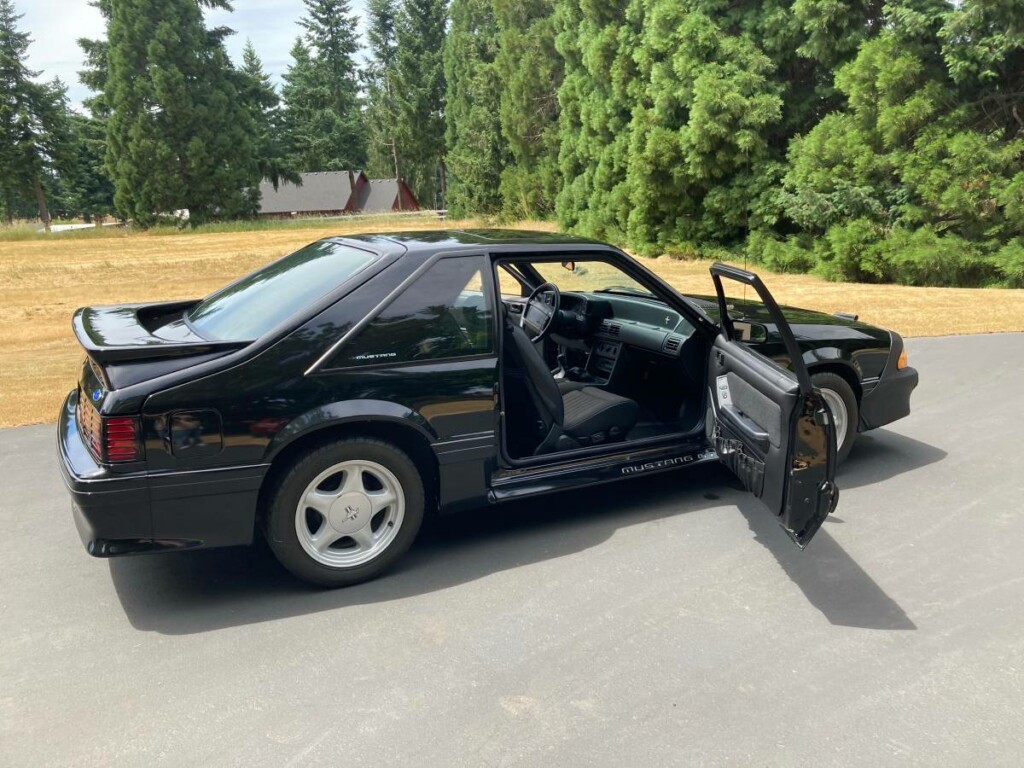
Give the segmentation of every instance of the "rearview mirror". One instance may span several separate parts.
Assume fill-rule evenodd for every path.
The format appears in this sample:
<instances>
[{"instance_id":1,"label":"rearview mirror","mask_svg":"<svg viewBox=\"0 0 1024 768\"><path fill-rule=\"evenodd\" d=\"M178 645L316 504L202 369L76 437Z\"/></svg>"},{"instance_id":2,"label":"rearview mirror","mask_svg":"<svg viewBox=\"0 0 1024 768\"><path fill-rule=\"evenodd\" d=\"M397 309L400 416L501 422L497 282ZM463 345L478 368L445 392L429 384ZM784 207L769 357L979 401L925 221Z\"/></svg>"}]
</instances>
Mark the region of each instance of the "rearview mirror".
<instances>
[{"instance_id":1,"label":"rearview mirror","mask_svg":"<svg viewBox=\"0 0 1024 768\"><path fill-rule=\"evenodd\" d=\"M576 266L575 261L562 261L561 264L563 268L570 272L574 272L576 270Z\"/></svg>"}]
</instances>

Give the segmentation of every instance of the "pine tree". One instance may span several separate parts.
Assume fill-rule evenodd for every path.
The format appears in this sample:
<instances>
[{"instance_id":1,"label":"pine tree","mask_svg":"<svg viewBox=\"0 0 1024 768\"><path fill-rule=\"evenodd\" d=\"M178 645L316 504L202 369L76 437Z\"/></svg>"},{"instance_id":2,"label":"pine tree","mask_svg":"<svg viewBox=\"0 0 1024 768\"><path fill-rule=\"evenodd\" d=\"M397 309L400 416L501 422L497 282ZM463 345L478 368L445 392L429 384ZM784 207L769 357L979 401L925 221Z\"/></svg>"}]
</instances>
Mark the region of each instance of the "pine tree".
<instances>
[{"instance_id":1,"label":"pine tree","mask_svg":"<svg viewBox=\"0 0 1024 768\"><path fill-rule=\"evenodd\" d=\"M500 130L500 98L501 86L495 64L498 31L490 0L453 0L450 11L451 23L445 42L444 71L447 90L445 102L445 141L449 177L447 208L454 216L462 216L479 213L488 214L498 212L501 202L499 186L505 159L504 145Z\"/></svg>"},{"instance_id":2,"label":"pine tree","mask_svg":"<svg viewBox=\"0 0 1024 768\"><path fill-rule=\"evenodd\" d=\"M614 240L623 240L630 207L626 184L631 110L628 85L636 80L633 46L635 31L628 23L626 13L627 1L577 3L570 0L559 0L556 7L557 47L565 62L564 80L559 91L560 111L560 170L564 181L556 202L558 218L563 227Z\"/></svg>"},{"instance_id":3,"label":"pine tree","mask_svg":"<svg viewBox=\"0 0 1024 768\"><path fill-rule=\"evenodd\" d=\"M50 216L47 208L44 177L58 165L66 136L65 111L65 89L58 80L45 84L34 81L39 73L28 69L25 62L31 40L28 33L18 31L17 24L22 15L16 14L11 0L0 0L0 199L6 220L10 223L19 199L31 198L35 201L39 217L48 230L50 225Z\"/></svg>"},{"instance_id":4,"label":"pine tree","mask_svg":"<svg viewBox=\"0 0 1024 768\"><path fill-rule=\"evenodd\" d=\"M359 75L354 59L358 46L356 23L347 0L304 0L306 15L298 22L306 30L304 38L297 41L292 50L293 62L286 76L282 93L286 106L284 118L285 130L290 147L290 164L298 171L316 171L361 168L366 163L366 139L363 127L359 91Z\"/></svg>"},{"instance_id":5,"label":"pine tree","mask_svg":"<svg viewBox=\"0 0 1024 768\"><path fill-rule=\"evenodd\" d=\"M74 143L74 161L71 168L61 182L65 203L75 215L80 215L87 221L115 214L114 197L114 186L105 165L107 124L111 111L106 96L109 67L109 45L106 39L79 38L77 42L85 56L83 68L78 72L79 80L93 93L82 102L88 112L88 116L72 113L69 119L70 132ZM91 5L99 10L107 25L112 15L111 0L95 0Z\"/></svg>"},{"instance_id":6,"label":"pine tree","mask_svg":"<svg viewBox=\"0 0 1024 768\"><path fill-rule=\"evenodd\" d=\"M94 119L105 121L109 114L109 105L106 99L107 80L109 72L109 45L107 39L78 38L77 42L85 56L84 66L78 73L79 81L89 89L93 94L82 102ZM111 5L112 0L97 0L88 3L99 10L104 20L105 24L109 24L112 12Z\"/></svg>"},{"instance_id":7,"label":"pine tree","mask_svg":"<svg viewBox=\"0 0 1024 768\"><path fill-rule=\"evenodd\" d=\"M276 190L281 181L300 182L299 174L288 164L287 147L283 133L280 100L270 79L263 69L262 63L251 41L247 40L243 49L243 62L239 72L239 96L248 110L255 129L256 156L260 177L271 181ZM253 199L254 208L259 202Z\"/></svg>"},{"instance_id":8,"label":"pine tree","mask_svg":"<svg viewBox=\"0 0 1024 768\"><path fill-rule=\"evenodd\" d=\"M364 71L364 81L367 97L366 117L367 141L367 172L372 177L401 177L401 156L396 139L398 104L395 92L397 53L396 24L399 8L398 0L368 0L366 5L367 21L367 64Z\"/></svg>"},{"instance_id":9,"label":"pine tree","mask_svg":"<svg viewBox=\"0 0 1024 768\"><path fill-rule=\"evenodd\" d=\"M68 127L67 158L62 164L59 175L56 180L61 206L66 216L83 218L87 223L114 214L114 187L104 168L106 126L104 121L69 110L66 117Z\"/></svg>"},{"instance_id":10,"label":"pine tree","mask_svg":"<svg viewBox=\"0 0 1024 768\"><path fill-rule=\"evenodd\" d=\"M443 54L447 13L446 0L405 0L396 21L397 54L394 89L398 105L398 117L395 130L397 144L402 149L403 173L422 204L429 206L445 206L446 178L444 103L445 91Z\"/></svg>"},{"instance_id":11,"label":"pine tree","mask_svg":"<svg viewBox=\"0 0 1024 768\"><path fill-rule=\"evenodd\" d=\"M106 164L116 187L115 202L120 213L144 227L155 222L156 216L187 208L193 225L215 217L231 217L247 209L245 191L260 180L254 152L252 122L237 93L234 76L222 42L227 30L205 28L198 0L112 0L108 34L109 48L106 96L111 112L107 128Z\"/></svg>"},{"instance_id":12,"label":"pine tree","mask_svg":"<svg viewBox=\"0 0 1024 768\"><path fill-rule=\"evenodd\" d=\"M709 241L728 242L742 235L760 198L771 193L774 185L772 148L767 138L782 119L781 87L773 80L773 62L745 32L732 33L718 21L721 15L711 3L695 0L685 7L670 0L648 4L641 21L636 2L633 19L640 22L634 55L640 75L632 87L633 113L628 165L630 211L626 229L631 242L665 248L677 243Z\"/></svg>"},{"instance_id":13,"label":"pine tree","mask_svg":"<svg viewBox=\"0 0 1024 768\"><path fill-rule=\"evenodd\" d=\"M510 218L546 218L552 214L561 179L558 166L559 140L559 111L558 94L564 71L563 61L555 46L554 0L492 0L499 31L498 50L495 61L499 81L501 130L510 158L501 176L500 188L503 214Z\"/></svg>"}]
</instances>

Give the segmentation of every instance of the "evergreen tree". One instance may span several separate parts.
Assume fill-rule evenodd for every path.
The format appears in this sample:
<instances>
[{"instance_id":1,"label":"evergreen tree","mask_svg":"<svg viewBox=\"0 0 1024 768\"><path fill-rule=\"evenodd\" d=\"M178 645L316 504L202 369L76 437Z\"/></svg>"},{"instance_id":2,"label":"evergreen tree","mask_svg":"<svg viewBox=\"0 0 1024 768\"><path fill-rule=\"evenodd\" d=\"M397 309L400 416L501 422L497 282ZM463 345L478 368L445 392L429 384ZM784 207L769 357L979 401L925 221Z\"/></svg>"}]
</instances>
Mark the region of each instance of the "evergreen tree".
<instances>
[{"instance_id":1,"label":"evergreen tree","mask_svg":"<svg viewBox=\"0 0 1024 768\"><path fill-rule=\"evenodd\" d=\"M366 139L362 124L359 76L354 60L358 47L356 21L346 0L304 0L306 15L298 22L306 30L304 38L297 41L292 50L293 61L286 76L282 93L286 106L285 131L290 147L289 164L299 171L316 171L361 168L366 163Z\"/></svg>"},{"instance_id":2,"label":"evergreen tree","mask_svg":"<svg viewBox=\"0 0 1024 768\"><path fill-rule=\"evenodd\" d=\"M496 213L501 206L500 185L505 156L500 130L500 101L501 85L495 64L498 32L490 0L453 0L450 11L451 21L444 48L444 72L447 89L445 107L447 161L449 174L447 207L454 216L461 216L476 213Z\"/></svg>"},{"instance_id":3,"label":"evergreen tree","mask_svg":"<svg viewBox=\"0 0 1024 768\"><path fill-rule=\"evenodd\" d=\"M498 50L495 60L499 83L501 132L510 157L501 175L500 189L503 214L510 218L546 218L552 214L561 179L558 166L559 140L559 113L558 92L563 78L563 61L555 46L554 0L492 0L499 31Z\"/></svg>"},{"instance_id":4,"label":"evergreen tree","mask_svg":"<svg viewBox=\"0 0 1024 768\"><path fill-rule=\"evenodd\" d=\"M228 30L205 28L198 0L111 0L111 15L108 27L108 72L105 95L111 112L107 127L106 164L115 185L115 202L119 212L143 227L153 223L158 215L188 208L193 225L217 216L231 217L247 210L246 190L260 181L253 148L253 124L235 89L235 77L221 41ZM227 2L210 2L222 8Z\"/></svg>"},{"instance_id":5,"label":"evergreen tree","mask_svg":"<svg viewBox=\"0 0 1024 768\"><path fill-rule=\"evenodd\" d=\"M70 217L81 217L87 222L114 215L114 187L104 168L106 126L104 121L69 110L66 117L68 128L67 157L56 180L63 215Z\"/></svg>"},{"instance_id":6,"label":"evergreen tree","mask_svg":"<svg viewBox=\"0 0 1024 768\"><path fill-rule=\"evenodd\" d=\"M240 72L238 91L243 104L247 107L255 129L255 142L257 163L261 179L269 179L276 190L281 181L300 182L299 174L289 165L280 109L280 100L251 41L247 40L243 49L243 61ZM254 208L258 206L258 201L253 199Z\"/></svg>"},{"instance_id":7,"label":"evergreen tree","mask_svg":"<svg viewBox=\"0 0 1024 768\"><path fill-rule=\"evenodd\" d=\"M396 141L402 152L403 174L424 206L445 205L446 177L444 102L445 90L443 59L446 19L446 0L405 0L396 19L397 56L395 70L394 89L398 110L395 131Z\"/></svg>"},{"instance_id":8,"label":"evergreen tree","mask_svg":"<svg viewBox=\"0 0 1024 768\"><path fill-rule=\"evenodd\" d=\"M94 119L105 121L109 114L109 105L106 99L107 80L109 69L109 45L106 39L79 38L77 42L85 56L84 68L78 72L79 81L94 93L82 102L88 110ZM96 0L88 4L98 9L107 25L111 18L111 0Z\"/></svg>"},{"instance_id":9,"label":"evergreen tree","mask_svg":"<svg viewBox=\"0 0 1024 768\"><path fill-rule=\"evenodd\" d=\"M563 227L614 240L623 240L630 206L626 182L631 114L629 86L636 78L633 52L636 23L631 27L626 15L627 0L577 2L558 0L556 7L557 47L565 62L564 80L559 91L560 111L560 150L559 161L563 184L556 201L558 218Z\"/></svg>"},{"instance_id":10,"label":"evergreen tree","mask_svg":"<svg viewBox=\"0 0 1024 768\"><path fill-rule=\"evenodd\" d=\"M1024 36L1012 34L1015 21L986 3L968 0L953 11L941 0L920 0L887 9L887 23L880 35L861 44L855 59L838 70L834 83L846 99L846 108L829 114L791 144L781 200L785 214L803 232L782 248L769 244L769 257L805 266L814 265L827 276L849 279L895 281L923 284L978 283L998 276L1013 284L1024 284L1024 135L1024 98L1020 91Z\"/></svg>"},{"instance_id":11,"label":"evergreen tree","mask_svg":"<svg viewBox=\"0 0 1024 768\"><path fill-rule=\"evenodd\" d=\"M80 82L93 92L83 103L90 115L71 114L69 124L74 146L74 162L66 177L60 181L65 205L76 215L88 221L115 214L114 197L114 186L105 165L107 124L110 110L106 95L109 66L109 46L106 39L81 38L77 41L85 56L84 66L78 73ZM108 25L111 15L111 0L96 0L89 4L97 8Z\"/></svg>"},{"instance_id":12,"label":"evergreen tree","mask_svg":"<svg viewBox=\"0 0 1024 768\"><path fill-rule=\"evenodd\" d=\"M367 173L373 177L401 177L401 156L396 142L398 114L398 105L395 89L397 58L396 24L399 11L399 0L368 0L366 5L368 54L364 77L367 99L366 118L367 138Z\"/></svg>"},{"instance_id":13,"label":"evergreen tree","mask_svg":"<svg viewBox=\"0 0 1024 768\"><path fill-rule=\"evenodd\" d=\"M634 2L630 17L640 28L633 57L640 71L630 88L633 104L628 169L630 209L626 228L630 240L646 247L665 248L677 243L712 240L729 242L744 233L752 211L758 211L771 198L778 171L768 138L782 119L781 87L773 78L773 62L747 33L730 34L703 0L693 0L685 4L664 0L647 4Z\"/></svg>"},{"instance_id":14,"label":"evergreen tree","mask_svg":"<svg viewBox=\"0 0 1024 768\"><path fill-rule=\"evenodd\" d=\"M39 73L29 70L25 63L30 40L28 33L18 31L17 23L22 15L16 14L11 0L0 0L0 200L6 221L12 221L20 199L34 198L39 217L48 230L50 225L50 217L47 206L44 179L60 162L60 155L66 135L66 125L63 119L66 110L64 86L57 80L45 84L34 81Z\"/></svg>"}]
</instances>

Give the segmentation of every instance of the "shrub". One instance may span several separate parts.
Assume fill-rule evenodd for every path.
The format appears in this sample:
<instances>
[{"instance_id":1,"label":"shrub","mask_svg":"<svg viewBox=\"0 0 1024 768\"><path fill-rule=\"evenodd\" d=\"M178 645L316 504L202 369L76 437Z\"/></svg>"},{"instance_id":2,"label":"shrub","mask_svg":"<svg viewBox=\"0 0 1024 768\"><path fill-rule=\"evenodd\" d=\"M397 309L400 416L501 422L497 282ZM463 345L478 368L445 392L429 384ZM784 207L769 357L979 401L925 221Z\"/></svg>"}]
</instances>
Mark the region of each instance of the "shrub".
<instances>
[{"instance_id":1,"label":"shrub","mask_svg":"<svg viewBox=\"0 0 1024 768\"><path fill-rule=\"evenodd\" d=\"M992 264L1008 287L1024 287L1024 238L1016 238L1005 245L994 254L991 259Z\"/></svg>"},{"instance_id":2,"label":"shrub","mask_svg":"<svg viewBox=\"0 0 1024 768\"><path fill-rule=\"evenodd\" d=\"M808 272L815 266L815 259L811 244L813 239L806 237L791 236L782 240L764 231L753 231L747 240L747 252L752 260L776 272Z\"/></svg>"}]
</instances>

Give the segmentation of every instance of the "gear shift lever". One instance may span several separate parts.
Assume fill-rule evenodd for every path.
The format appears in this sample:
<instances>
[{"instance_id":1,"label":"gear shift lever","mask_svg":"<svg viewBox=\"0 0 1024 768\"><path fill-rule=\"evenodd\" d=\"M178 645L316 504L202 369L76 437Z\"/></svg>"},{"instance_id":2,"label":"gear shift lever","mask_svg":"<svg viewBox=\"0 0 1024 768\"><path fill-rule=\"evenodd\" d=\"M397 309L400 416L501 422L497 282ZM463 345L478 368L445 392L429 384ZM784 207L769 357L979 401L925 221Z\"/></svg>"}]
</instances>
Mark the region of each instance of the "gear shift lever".
<instances>
[{"instance_id":1,"label":"gear shift lever","mask_svg":"<svg viewBox=\"0 0 1024 768\"><path fill-rule=\"evenodd\" d=\"M556 358L558 366L558 368L554 375L554 378L559 379L563 379L568 377L567 358L563 348L560 348Z\"/></svg>"}]
</instances>

